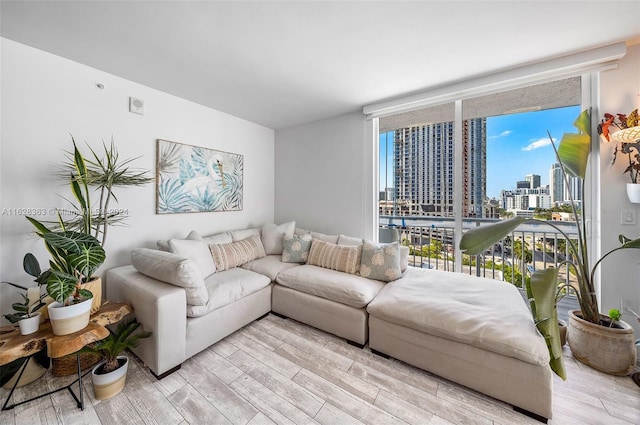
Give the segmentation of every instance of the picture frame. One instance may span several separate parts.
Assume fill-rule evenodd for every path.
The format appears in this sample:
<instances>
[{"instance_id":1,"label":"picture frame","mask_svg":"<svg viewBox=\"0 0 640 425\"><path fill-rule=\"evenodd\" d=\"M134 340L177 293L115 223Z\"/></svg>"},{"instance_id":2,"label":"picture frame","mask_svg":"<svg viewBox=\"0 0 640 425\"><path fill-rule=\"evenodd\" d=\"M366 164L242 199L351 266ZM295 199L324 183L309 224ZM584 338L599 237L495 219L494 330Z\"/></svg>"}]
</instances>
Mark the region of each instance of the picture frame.
<instances>
[{"instance_id":1,"label":"picture frame","mask_svg":"<svg viewBox=\"0 0 640 425\"><path fill-rule=\"evenodd\" d=\"M243 155L170 141L157 138L156 191L156 214L163 214L230 211L241 211L243 207L243 183L244 161Z\"/></svg>"}]
</instances>

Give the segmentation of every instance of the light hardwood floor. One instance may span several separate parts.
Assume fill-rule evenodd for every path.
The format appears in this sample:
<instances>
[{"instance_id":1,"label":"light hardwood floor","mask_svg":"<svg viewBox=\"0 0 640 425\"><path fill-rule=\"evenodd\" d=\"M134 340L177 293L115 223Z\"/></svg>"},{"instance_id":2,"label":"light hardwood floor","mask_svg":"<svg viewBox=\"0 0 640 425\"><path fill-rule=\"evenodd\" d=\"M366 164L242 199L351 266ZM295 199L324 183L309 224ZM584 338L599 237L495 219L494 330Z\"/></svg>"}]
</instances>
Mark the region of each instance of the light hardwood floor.
<instances>
[{"instance_id":1,"label":"light hardwood floor","mask_svg":"<svg viewBox=\"0 0 640 425\"><path fill-rule=\"evenodd\" d=\"M233 334L184 363L180 370L158 382L133 354L126 387L122 393L108 401L95 401L89 375L83 379L87 408L81 412L68 392L60 392L1 413L0 424L30 424L273 424L404 424L540 424L534 420L512 410L510 406L393 359L385 359L347 344L344 340L294 321L270 315ZM568 376L568 381L554 380L554 417L549 424L640 424L640 390L629 377L612 377L588 368L572 358L567 346L564 350ZM47 373L43 378L15 392L15 402L60 386L73 378L56 378ZM9 391L2 389L0 393L3 402Z\"/></svg>"}]
</instances>

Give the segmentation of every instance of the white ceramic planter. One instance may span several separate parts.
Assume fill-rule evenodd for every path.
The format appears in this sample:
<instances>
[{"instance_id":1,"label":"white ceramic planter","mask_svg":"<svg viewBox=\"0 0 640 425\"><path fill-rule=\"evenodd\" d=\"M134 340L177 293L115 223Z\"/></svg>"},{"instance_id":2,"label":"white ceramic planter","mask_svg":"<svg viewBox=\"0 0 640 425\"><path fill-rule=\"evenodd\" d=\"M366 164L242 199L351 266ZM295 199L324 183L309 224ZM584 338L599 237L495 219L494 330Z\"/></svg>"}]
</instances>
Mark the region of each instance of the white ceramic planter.
<instances>
[{"instance_id":1,"label":"white ceramic planter","mask_svg":"<svg viewBox=\"0 0 640 425\"><path fill-rule=\"evenodd\" d=\"M40 322L40 317L41 313L37 312L30 317L24 318L19 321L18 324L22 335L28 335L37 332L39 328Z\"/></svg>"},{"instance_id":2,"label":"white ceramic planter","mask_svg":"<svg viewBox=\"0 0 640 425\"><path fill-rule=\"evenodd\" d=\"M67 335L78 331L86 327L89 322L92 299L88 299L80 303L67 306L65 306L57 302L53 302L47 306L52 328L54 335Z\"/></svg>"},{"instance_id":3,"label":"white ceramic planter","mask_svg":"<svg viewBox=\"0 0 640 425\"><path fill-rule=\"evenodd\" d=\"M640 203L640 183L637 184L633 183L627 183L627 193L629 201L633 203Z\"/></svg>"},{"instance_id":4,"label":"white ceramic planter","mask_svg":"<svg viewBox=\"0 0 640 425\"><path fill-rule=\"evenodd\" d=\"M120 393L123 389L125 385L129 359L125 356L118 356L117 359L124 359L125 361L124 365L114 371L104 374L97 374L96 372L105 362L101 362L92 369L92 379L96 400L104 400L109 399Z\"/></svg>"}]
</instances>

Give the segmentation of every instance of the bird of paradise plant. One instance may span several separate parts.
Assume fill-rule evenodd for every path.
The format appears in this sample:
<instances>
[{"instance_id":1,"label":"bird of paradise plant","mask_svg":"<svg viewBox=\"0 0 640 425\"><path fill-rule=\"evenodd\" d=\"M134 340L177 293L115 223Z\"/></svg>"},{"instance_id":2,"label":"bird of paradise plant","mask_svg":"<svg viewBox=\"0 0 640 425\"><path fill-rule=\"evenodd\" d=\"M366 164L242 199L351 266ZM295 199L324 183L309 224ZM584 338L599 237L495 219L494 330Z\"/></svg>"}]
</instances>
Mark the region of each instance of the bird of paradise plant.
<instances>
[{"instance_id":1,"label":"bird of paradise plant","mask_svg":"<svg viewBox=\"0 0 640 425\"><path fill-rule=\"evenodd\" d=\"M511 233L520 225L527 222L541 222L554 228L565 237L571 257L561 263L559 267L565 266L576 274L578 284L576 290L582 318L595 324L606 326L606 322L600 314L595 288L595 277L596 269L604 259L615 252L625 249L640 248L640 238L632 240L622 235L619 236L620 246L605 253L590 267L585 220L586 216L585 207L578 211L575 200L571 198L570 205L577 220L578 232L577 240L571 238L559 227L548 221L518 217L487 226L482 226L468 231L461 237L460 250L469 255L477 255ZM553 371L566 380L559 335L556 303L560 293L568 284L558 284L558 267L535 271L526 287L527 296L530 302L533 317L537 327L545 339L550 353L550 365ZM590 126L591 122L589 110L584 110L574 123L579 133L565 133L557 149L549 131L547 133L555 152L558 161L562 166L563 178L568 185L568 176L580 178L584 183L591 144ZM583 197L584 200L584 184L582 184Z\"/></svg>"}]
</instances>

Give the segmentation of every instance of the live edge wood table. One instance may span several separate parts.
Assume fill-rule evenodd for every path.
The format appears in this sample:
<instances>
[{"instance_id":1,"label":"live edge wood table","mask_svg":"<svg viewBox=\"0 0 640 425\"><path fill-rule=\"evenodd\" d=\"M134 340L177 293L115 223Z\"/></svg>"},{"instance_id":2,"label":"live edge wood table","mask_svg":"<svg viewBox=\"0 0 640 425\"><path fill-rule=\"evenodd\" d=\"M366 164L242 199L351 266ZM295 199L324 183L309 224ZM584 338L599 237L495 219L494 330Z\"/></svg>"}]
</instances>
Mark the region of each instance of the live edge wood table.
<instances>
[{"instance_id":1,"label":"live edge wood table","mask_svg":"<svg viewBox=\"0 0 640 425\"><path fill-rule=\"evenodd\" d=\"M58 358L75 353L86 345L104 339L110 334L106 326L120 321L132 311L131 307L126 304L106 301L98 312L91 316L89 324L84 329L68 335L60 336L55 336L52 331L51 326L48 320L41 324L38 332L25 336L21 335L18 327L12 326L0 327L0 366L21 358L28 357L18 372L18 377L1 410L8 410L33 400L41 398L59 391L68 390L76 401L78 408L84 410L84 404L83 389L81 381L83 376L81 371L80 354L76 354L78 369L78 378L70 384L52 391L12 405L7 405L28 363L28 359L46 347L48 358ZM77 397L71 386L78 382L79 394Z\"/></svg>"}]
</instances>

